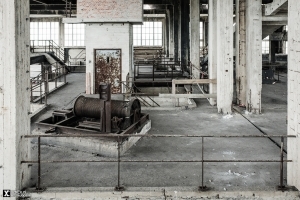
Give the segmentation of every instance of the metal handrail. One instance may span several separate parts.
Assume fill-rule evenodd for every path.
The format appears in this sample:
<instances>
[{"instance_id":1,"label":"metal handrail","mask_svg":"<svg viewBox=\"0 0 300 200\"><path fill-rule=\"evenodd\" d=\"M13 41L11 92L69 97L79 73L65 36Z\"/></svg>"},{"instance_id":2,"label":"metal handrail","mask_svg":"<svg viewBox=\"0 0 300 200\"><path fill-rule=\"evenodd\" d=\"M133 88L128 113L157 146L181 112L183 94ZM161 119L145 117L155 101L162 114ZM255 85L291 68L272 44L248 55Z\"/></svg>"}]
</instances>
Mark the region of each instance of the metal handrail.
<instances>
[{"instance_id":1,"label":"metal handrail","mask_svg":"<svg viewBox=\"0 0 300 200\"><path fill-rule=\"evenodd\" d=\"M34 52L35 50L36 49L44 49L44 52L53 52L57 58L59 58L63 63L65 58L64 49L61 47L56 43L52 40L30 40L31 51ZM68 56L68 60L67 62L69 66L70 64L70 56ZM36 48L36 47L35 43L39 44L36 46L42 48ZM43 45L40 45L41 44Z\"/></svg>"},{"instance_id":2,"label":"metal handrail","mask_svg":"<svg viewBox=\"0 0 300 200\"><path fill-rule=\"evenodd\" d=\"M57 80L63 76L64 78L64 83L66 83L66 65L58 66L58 62L55 62L56 66L57 67L53 70L48 71L50 70L45 69L46 66L53 66L53 64L49 64L49 65L42 64L42 72L38 75L37 76L30 79L31 87L30 86L31 98L31 102L36 102L34 101L40 100L40 102L42 105L44 97L44 101L46 105L47 103L47 95L49 92L49 82L55 82L55 88L57 88ZM34 92L38 92L40 94L37 96L38 97L34 99ZM49 71L50 72L56 76L52 77L49 80ZM39 88L41 89L38 91L35 90ZM42 87L44 87L44 92L42 88Z\"/></svg>"},{"instance_id":3,"label":"metal handrail","mask_svg":"<svg viewBox=\"0 0 300 200\"><path fill-rule=\"evenodd\" d=\"M122 191L126 189L120 185L121 172L120 168L120 164L125 162L130 163L202 163L201 175L201 186L197 187L199 191L205 191L209 189L204 185L204 163L226 163L231 162L244 163L248 162L253 163L253 162L270 163L280 163L280 178L279 185L276 189L284 191L286 188L283 183L283 163L292 162L292 160L283 160L284 154L283 150L284 148L284 138L296 138L296 135L217 135L190 135L186 134L176 135L170 135L156 134L152 135L138 134L123 134L59 134L51 135L47 134L43 135L25 135L21 137L28 138L38 138L38 160L25 160L21 161L22 164L26 163L33 164L38 164L38 174L37 191L44 191L41 187L41 163L79 163L77 162L85 163L118 163L118 172L117 185L115 188L116 191ZM201 156L201 160L127 160L121 160L120 150L121 138L129 137L166 138L174 137L173 138L183 137L202 138L202 143L201 147L202 149ZM67 138L72 137L76 138L93 137L98 138L100 137L117 138L118 144L118 158L114 159L88 160L41 160L41 152L40 148L41 144L41 138L63 138L61 137ZM277 137L281 138L280 160L252 160L248 159L242 160L222 160L204 159L204 138L264 138Z\"/></svg>"}]
</instances>

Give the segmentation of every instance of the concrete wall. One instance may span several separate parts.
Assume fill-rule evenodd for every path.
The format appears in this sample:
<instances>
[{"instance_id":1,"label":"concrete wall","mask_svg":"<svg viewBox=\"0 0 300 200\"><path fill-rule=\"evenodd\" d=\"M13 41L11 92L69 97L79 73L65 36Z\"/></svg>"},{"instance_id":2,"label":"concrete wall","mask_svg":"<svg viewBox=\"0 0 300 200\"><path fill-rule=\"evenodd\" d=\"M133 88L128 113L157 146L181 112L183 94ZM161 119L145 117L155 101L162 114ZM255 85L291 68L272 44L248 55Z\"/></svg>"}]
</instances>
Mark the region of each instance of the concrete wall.
<instances>
[{"instance_id":1,"label":"concrete wall","mask_svg":"<svg viewBox=\"0 0 300 200\"><path fill-rule=\"evenodd\" d=\"M99 22L143 22L143 1L139 0L77 0L77 18L82 19L99 19Z\"/></svg>"},{"instance_id":2,"label":"concrete wall","mask_svg":"<svg viewBox=\"0 0 300 200\"><path fill-rule=\"evenodd\" d=\"M289 138L287 143L288 147L288 159L294 160L292 163L288 163L287 167L287 180L288 184L297 187L298 191L300 188L300 125L300 69L299 65L300 61L300 43L299 39L300 21L300 12L299 14L300 6L300 0L289 0L288 3L289 7L288 20L289 33L288 42L289 46L288 57L288 135L297 135L297 138Z\"/></svg>"},{"instance_id":3,"label":"concrete wall","mask_svg":"<svg viewBox=\"0 0 300 200\"><path fill-rule=\"evenodd\" d=\"M89 93L89 87L92 94L94 94L95 90L95 62L94 49L121 49L122 55L121 59L122 63L121 62L122 72L122 81L126 81L126 77L129 72L130 75L132 71L133 49L132 51L133 45L133 29L131 24L127 23L89 23L91 24L86 24L86 28L85 32L86 34L85 38L86 50L86 61L87 83L86 81L87 89L87 93Z\"/></svg>"},{"instance_id":4,"label":"concrete wall","mask_svg":"<svg viewBox=\"0 0 300 200\"><path fill-rule=\"evenodd\" d=\"M0 86L0 187L1 193L3 189L18 190L25 186L29 176L29 165L21 164L21 160L27 159L29 153L28 140L20 137L30 133L30 120L29 116L30 108L30 90L27 89L30 87L30 78L28 73L30 69L29 42L29 0L1 0L0 3Z\"/></svg>"}]
</instances>

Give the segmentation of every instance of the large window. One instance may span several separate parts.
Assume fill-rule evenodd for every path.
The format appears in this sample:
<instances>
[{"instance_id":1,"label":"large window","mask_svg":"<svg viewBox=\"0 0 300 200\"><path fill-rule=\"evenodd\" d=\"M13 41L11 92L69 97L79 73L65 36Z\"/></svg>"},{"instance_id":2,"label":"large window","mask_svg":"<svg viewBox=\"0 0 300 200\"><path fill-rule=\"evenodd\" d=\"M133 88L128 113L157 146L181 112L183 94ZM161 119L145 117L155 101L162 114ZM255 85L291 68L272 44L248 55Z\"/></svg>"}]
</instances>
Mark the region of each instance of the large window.
<instances>
[{"instance_id":1,"label":"large window","mask_svg":"<svg viewBox=\"0 0 300 200\"><path fill-rule=\"evenodd\" d=\"M39 42L35 42L35 44L39 45L43 45L44 43L40 40L52 40L56 43L58 44L59 38L59 22L30 22L30 40L39 40Z\"/></svg>"},{"instance_id":2,"label":"large window","mask_svg":"<svg viewBox=\"0 0 300 200\"><path fill-rule=\"evenodd\" d=\"M134 46L162 46L162 22L154 21L156 22L153 21L149 22L144 22L144 24L142 25L133 25L133 42Z\"/></svg>"},{"instance_id":3,"label":"large window","mask_svg":"<svg viewBox=\"0 0 300 200\"><path fill-rule=\"evenodd\" d=\"M267 36L264 40L263 38L262 45L262 53L264 54L268 54L269 52L269 36Z\"/></svg>"},{"instance_id":4,"label":"large window","mask_svg":"<svg viewBox=\"0 0 300 200\"><path fill-rule=\"evenodd\" d=\"M65 24L65 46L84 46L85 34L85 25L83 24Z\"/></svg>"}]
</instances>

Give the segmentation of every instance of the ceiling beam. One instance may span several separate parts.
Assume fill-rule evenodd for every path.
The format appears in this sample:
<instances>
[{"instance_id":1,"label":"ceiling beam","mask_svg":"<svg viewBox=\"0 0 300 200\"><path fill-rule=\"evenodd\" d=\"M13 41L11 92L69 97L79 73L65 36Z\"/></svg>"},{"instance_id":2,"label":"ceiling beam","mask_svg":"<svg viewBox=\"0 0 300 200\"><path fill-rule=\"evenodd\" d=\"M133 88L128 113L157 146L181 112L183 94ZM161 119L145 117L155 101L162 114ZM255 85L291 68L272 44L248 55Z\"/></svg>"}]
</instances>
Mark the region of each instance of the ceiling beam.
<instances>
[{"instance_id":1,"label":"ceiling beam","mask_svg":"<svg viewBox=\"0 0 300 200\"><path fill-rule=\"evenodd\" d=\"M41 15L66 15L65 11L63 10L32 10L31 9L30 14ZM72 10L72 15L77 13L76 10Z\"/></svg>"},{"instance_id":2,"label":"ceiling beam","mask_svg":"<svg viewBox=\"0 0 300 200\"><path fill-rule=\"evenodd\" d=\"M268 3L265 7L265 15L274 15L283 7L287 7L288 1L286 0L274 0L273 3L269 4Z\"/></svg>"},{"instance_id":3,"label":"ceiling beam","mask_svg":"<svg viewBox=\"0 0 300 200\"><path fill-rule=\"evenodd\" d=\"M66 4L45 4L47 5L43 4L31 4L30 6L30 10L65 10L66 8ZM77 8L77 6L72 4L71 8L73 9L71 10L76 10ZM68 8L69 10L69 5Z\"/></svg>"},{"instance_id":4,"label":"ceiling beam","mask_svg":"<svg viewBox=\"0 0 300 200\"><path fill-rule=\"evenodd\" d=\"M48 4L65 4L66 2L66 0L30 0L30 4L36 4L36 1L38 1ZM67 0L68 3L77 4L77 0Z\"/></svg>"}]
</instances>

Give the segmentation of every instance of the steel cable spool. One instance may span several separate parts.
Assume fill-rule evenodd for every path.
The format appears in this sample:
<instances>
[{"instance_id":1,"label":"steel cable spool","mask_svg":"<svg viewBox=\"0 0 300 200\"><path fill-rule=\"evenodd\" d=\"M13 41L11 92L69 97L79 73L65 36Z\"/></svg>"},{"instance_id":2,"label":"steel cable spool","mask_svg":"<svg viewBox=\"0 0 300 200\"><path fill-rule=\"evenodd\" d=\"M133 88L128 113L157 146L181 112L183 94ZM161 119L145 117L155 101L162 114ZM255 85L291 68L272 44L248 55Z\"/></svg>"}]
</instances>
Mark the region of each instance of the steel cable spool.
<instances>
[{"instance_id":1,"label":"steel cable spool","mask_svg":"<svg viewBox=\"0 0 300 200\"><path fill-rule=\"evenodd\" d=\"M100 107L100 101L102 100L95 98L88 98L83 96L79 96L75 101L73 108L73 112L75 116L80 117L95 118L99 119L100 117L101 109L104 109Z\"/></svg>"},{"instance_id":2,"label":"steel cable spool","mask_svg":"<svg viewBox=\"0 0 300 200\"><path fill-rule=\"evenodd\" d=\"M120 118L123 117L130 117L134 114L135 110L139 110L139 114L141 110L141 108L139 100L135 99L134 100L128 101L124 101L112 100L111 103L112 104L111 109L112 116L116 116Z\"/></svg>"},{"instance_id":3,"label":"steel cable spool","mask_svg":"<svg viewBox=\"0 0 300 200\"><path fill-rule=\"evenodd\" d=\"M131 99L133 100L127 101L111 100L111 117L117 117L122 119L121 126L120 124L121 129L125 129L135 122L136 121L140 119L141 110L141 106L139 100L135 99ZM100 103L104 101L104 100L99 99L95 98L83 97L85 96L80 96L75 100L73 108L73 112L75 116L80 117L94 118L99 119L101 115L101 110L105 108L101 107L101 105L105 105Z\"/></svg>"}]
</instances>

